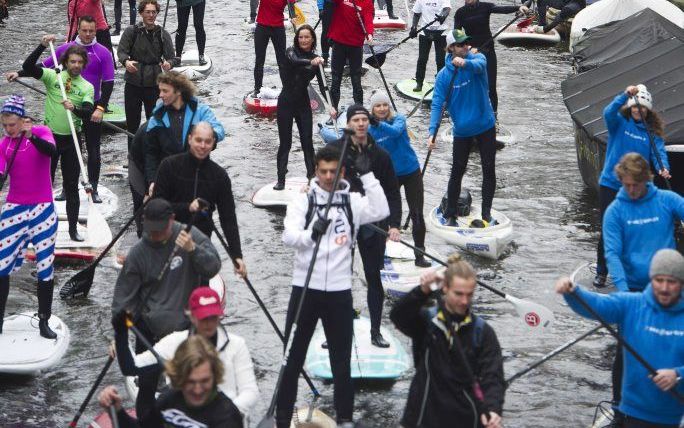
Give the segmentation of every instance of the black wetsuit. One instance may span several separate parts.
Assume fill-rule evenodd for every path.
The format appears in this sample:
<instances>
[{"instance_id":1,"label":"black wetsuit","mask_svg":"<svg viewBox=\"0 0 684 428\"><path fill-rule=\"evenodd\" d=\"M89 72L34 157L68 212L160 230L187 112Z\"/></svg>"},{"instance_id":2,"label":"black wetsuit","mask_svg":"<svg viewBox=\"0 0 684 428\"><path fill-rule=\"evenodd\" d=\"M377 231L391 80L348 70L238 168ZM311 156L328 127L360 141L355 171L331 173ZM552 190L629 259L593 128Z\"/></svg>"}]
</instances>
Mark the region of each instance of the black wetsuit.
<instances>
[{"instance_id":1,"label":"black wetsuit","mask_svg":"<svg viewBox=\"0 0 684 428\"><path fill-rule=\"evenodd\" d=\"M550 31L562 22L576 15L581 10L586 7L586 0L538 0L538 11L539 19L538 24L543 27L545 33ZM559 9L560 13L555 17L551 23L546 23L546 14L548 7Z\"/></svg>"}]
</instances>

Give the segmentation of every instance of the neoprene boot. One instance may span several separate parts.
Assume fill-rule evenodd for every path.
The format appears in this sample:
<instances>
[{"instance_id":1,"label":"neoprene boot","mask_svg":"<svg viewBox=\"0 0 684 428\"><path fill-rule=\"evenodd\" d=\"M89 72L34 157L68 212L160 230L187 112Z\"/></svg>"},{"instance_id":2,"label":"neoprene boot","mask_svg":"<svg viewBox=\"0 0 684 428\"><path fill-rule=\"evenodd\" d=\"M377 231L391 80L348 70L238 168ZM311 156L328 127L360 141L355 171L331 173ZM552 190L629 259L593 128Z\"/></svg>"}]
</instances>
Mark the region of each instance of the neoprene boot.
<instances>
[{"instance_id":1,"label":"neoprene boot","mask_svg":"<svg viewBox=\"0 0 684 428\"><path fill-rule=\"evenodd\" d=\"M38 311L40 335L45 338L52 339L56 339L57 335L51 329L48 324L48 321L51 316L51 311L54 287L54 283L53 279L48 281L38 281L37 291L38 301Z\"/></svg>"},{"instance_id":2,"label":"neoprene boot","mask_svg":"<svg viewBox=\"0 0 684 428\"><path fill-rule=\"evenodd\" d=\"M92 196L93 202L99 204L103 202L99 195L98 190L98 184L96 181L95 183L91 183L92 189Z\"/></svg>"},{"instance_id":3,"label":"neoprene boot","mask_svg":"<svg viewBox=\"0 0 684 428\"><path fill-rule=\"evenodd\" d=\"M381 348L389 348L390 344L386 341L380 332L372 330L371 333L371 342L373 346Z\"/></svg>"},{"instance_id":4,"label":"neoprene boot","mask_svg":"<svg viewBox=\"0 0 684 428\"><path fill-rule=\"evenodd\" d=\"M414 92L422 92L423 82L421 81L416 81L416 85L413 89Z\"/></svg>"},{"instance_id":5,"label":"neoprene boot","mask_svg":"<svg viewBox=\"0 0 684 428\"><path fill-rule=\"evenodd\" d=\"M84 238L80 236L77 230L78 219L79 213L80 203L78 193L73 198L68 192L66 195L66 210L69 227L69 235L71 240L78 242L83 242Z\"/></svg>"},{"instance_id":6,"label":"neoprene boot","mask_svg":"<svg viewBox=\"0 0 684 428\"><path fill-rule=\"evenodd\" d=\"M426 260L424 255L421 253L415 252L415 266L420 267L426 268L427 267L431 267L432 263L430 261ZM423 247L417 247L420 249L424 251L426 249Z\"/></svg>"},{"instance_id":7,"label":"neoprene boot","mask_svg":"<svg viewBox=\"0 0 684 428\"><path fill-rule=\"evenodd\" d=\"M3 325L5 308L8 297L9 291L9 276L2 276L0 279L0 334L2 333L2 329Z\"/></svg>"},{"instance_id":8,"label":"neoprene boot","mask_svg":"<svg viewBox=\"0 0 684 428\"><path fill-rule=\"evenodd\" d=\"M388 16L389 18L395 20L399 18L393 13L393 7L392 0L386 0L386 5Z\"/></svg>"}]
</instances>

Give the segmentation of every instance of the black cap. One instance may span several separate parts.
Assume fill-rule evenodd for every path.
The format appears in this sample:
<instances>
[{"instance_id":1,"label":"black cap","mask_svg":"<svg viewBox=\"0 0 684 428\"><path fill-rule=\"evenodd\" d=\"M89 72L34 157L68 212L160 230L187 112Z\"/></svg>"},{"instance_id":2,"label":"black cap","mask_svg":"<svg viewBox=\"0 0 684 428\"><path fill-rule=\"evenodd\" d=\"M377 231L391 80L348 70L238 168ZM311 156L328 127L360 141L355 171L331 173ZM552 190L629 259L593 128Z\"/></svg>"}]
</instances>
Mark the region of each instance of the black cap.
<instances>
[{"instance_id":1,"label":"black cap","mask_svg":"<svg viewBox=\"0 0 684 428\"><path fill-rule=\"evenodd\" d=\"M166 229L169 220L173 214L173 210L169 202L162 198L155 198L148 202L144 210L143 216L143 227L145 232L159 232Z\"/></svg>"},{"instance_id":2,"label":"black cap","mask_svg":"<svg viewBox=\"0 0 684 428\"><path fill-rule=\"evenodd\" d=\"M359 114L364 114L369 118L370 118L370 114L366 108L363 105L359 104L353 104L346 109L346 114L347 122L349 122L354 115Z\"/></svg>"}]
</instances>

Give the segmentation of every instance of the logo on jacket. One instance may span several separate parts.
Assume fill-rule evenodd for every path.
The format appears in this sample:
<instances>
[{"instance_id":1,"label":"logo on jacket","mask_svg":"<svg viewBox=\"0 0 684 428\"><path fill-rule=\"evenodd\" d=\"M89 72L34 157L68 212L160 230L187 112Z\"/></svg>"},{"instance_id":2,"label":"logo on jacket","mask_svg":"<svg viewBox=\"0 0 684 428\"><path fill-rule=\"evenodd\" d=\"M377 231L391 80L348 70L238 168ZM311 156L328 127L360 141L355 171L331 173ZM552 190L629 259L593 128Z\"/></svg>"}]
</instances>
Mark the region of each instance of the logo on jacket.
<instances>
[{"instance_id":1,"label":"logo on jacket","mask_svg":"<svg viewBox=\"0 0 684 428\"><path fill-rule=\"evenodd\" d=\"M177 255L172 260L170 264L170 270L174 270L182 265L183 261L182 257Z\"/></svg>"},{"instance_id":2,"label":"logo on jacket","mask_svg":"<svg viewBox=\"0 0 684 428\"><path fill-rule=\"evenodd\" d=\"M181 411L177 409L168 409L162 411L163 419L174 426L186 428L206 428L208 426L191 418Z\"/></svg>"}]
</instances>

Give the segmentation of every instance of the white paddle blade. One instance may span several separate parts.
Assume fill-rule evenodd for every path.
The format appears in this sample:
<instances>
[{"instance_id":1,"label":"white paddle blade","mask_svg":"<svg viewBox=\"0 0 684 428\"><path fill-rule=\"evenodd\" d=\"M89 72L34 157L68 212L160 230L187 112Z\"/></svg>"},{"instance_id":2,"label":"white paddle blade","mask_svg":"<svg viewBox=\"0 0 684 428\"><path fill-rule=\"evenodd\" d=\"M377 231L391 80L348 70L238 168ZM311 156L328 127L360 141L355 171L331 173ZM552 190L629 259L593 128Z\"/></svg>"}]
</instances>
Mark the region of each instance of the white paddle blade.
<instances>
[{"instance_id":1,"label":"white paddle blade","mask_svg":"<svg viewBox=\"0 0 684 428\"><path fill-rule=\"evenodd\" d=\"M88 198L89 204L87 222L87 241L88 245L94 248L99 248L107 246L112 239L112 233L104 217L97 206L93 201L90 193Z\"/></svg>"},{"instance_id":2,"label":"white paddle blade","mask_svg":"<svg viewBox=\"0 0 684 428\"><path fill-rule=\"evenodd\" d=\"M544 306L527 300L521 299L508 295L506 295L506 299L514 305L517 313L528 328L538 331L547 329L551 327L555 321L555 318L552 311Z\"/></svg>"}]
</instances>

